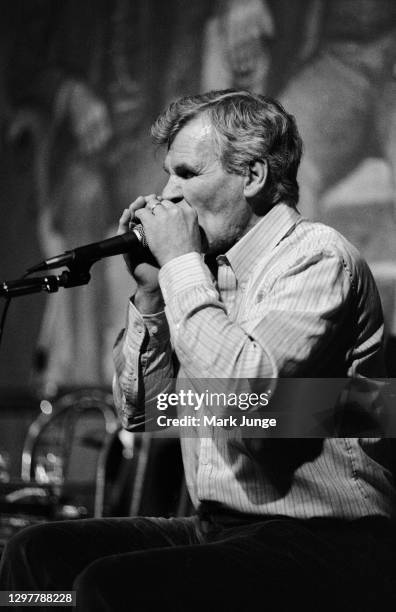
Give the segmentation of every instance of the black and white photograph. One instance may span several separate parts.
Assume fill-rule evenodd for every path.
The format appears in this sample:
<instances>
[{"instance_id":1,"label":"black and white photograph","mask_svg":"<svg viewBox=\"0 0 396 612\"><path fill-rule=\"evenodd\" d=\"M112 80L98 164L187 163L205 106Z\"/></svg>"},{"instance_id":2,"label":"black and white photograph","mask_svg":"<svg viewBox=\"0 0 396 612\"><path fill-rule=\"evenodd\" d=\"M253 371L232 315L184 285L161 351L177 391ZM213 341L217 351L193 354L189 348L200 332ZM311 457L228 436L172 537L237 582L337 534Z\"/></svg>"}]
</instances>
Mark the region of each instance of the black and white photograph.
<instances>
[{"instance_id":1,"label":"black and white photograph","mask_svg":"<svg viewBox=\"0 0 396 612\"><path fill-rule=\"evenodd\" d=\"M396 0L0 0L0 607L42 610L60 608L88 612L291 612L383 612L396 609Z\"/></svg>"}]
</instances>

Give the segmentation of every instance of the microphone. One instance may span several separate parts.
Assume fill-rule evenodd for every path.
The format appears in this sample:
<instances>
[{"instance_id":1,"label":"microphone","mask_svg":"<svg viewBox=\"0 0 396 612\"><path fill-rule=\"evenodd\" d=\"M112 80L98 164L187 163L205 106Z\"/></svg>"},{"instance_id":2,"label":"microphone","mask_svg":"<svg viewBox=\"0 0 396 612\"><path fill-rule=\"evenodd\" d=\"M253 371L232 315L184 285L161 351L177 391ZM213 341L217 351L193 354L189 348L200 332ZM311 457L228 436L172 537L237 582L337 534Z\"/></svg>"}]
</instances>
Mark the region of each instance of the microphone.
<instances>
[{"instance_id":1,"label":"microphone","mask_svg":"<svg viewBox=\"0 0 396 612\"><path fill-rule=\"evenodd\" d=\"M149 255L147 242L142 225L138 224L133 226L130 232L87 245L70 250L62 254L49 258L34 266L27 269L28 273L47 270L64 266L89 266L102 258L130 252L135 253L141 257L142 249L147 249Z\"/></svg>"}]
</instances>

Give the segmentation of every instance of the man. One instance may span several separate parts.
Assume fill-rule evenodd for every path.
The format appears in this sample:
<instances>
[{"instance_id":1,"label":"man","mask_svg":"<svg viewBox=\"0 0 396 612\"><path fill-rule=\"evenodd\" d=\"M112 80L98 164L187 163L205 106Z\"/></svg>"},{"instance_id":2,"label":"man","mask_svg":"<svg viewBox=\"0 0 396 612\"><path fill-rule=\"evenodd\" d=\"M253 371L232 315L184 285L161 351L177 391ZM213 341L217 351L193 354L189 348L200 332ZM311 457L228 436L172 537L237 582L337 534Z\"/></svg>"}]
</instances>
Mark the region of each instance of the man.
<instances>
[{"instance_id":1,"label":"man","mask_svg":"<svg viewBox=\"0 0 396 612\"><path fill-rule=\"evenodd\" d=\"M168 145L164 166L169 178L161 196L139 196L121 216L119 231L124 233L136 218L143 224L150 249L159 266L127 260L138 287L129 305L127 326L116 342L114 395L123 425L131 430L142 422L158 394L174 390L174 378L188 379L195 390L201 390L208 380L228 380L231 392L249 378L253 392L262 379L272 380L275 393L282 377L382 376L382 315L375 284L366 265L352 246L332 229L303 219L296 210L298 187L296 178L302 146L294 120L276 101L247 92L227 90L181 99L170 106L152 128L156 142ZM213 428L213 436L181 438L186 478L196 515L186 518L156 519L141 518L105 519L50 524L25 530L8 544L3 560L2 589L77 589L77 607L82 610L253 610L257 604L268 610L288 610L297 603L308 609L370 609L383 598L392 598L390 519L395 497L383 441L378 439L336 438L305 440L237 437Z\"/></svg>"}]
</instances>

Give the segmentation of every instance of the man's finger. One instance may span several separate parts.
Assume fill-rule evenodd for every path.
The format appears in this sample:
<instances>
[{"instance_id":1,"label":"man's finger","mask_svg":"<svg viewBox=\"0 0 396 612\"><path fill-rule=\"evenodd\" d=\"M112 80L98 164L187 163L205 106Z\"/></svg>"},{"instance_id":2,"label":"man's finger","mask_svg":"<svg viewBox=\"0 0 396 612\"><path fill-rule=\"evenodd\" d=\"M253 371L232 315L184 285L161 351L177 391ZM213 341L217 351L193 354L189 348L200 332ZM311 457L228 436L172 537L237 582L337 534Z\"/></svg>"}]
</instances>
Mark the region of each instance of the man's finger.
<instances>
[{"instance_id":1,"label":"man's finger","mask_svg":"<svg viewBox=\"0 0 396 612\"><path fill-rule=\"evenodd\" d=\"M183 199L183 200L176 205L184 212L197 218L198 216L196 209L191 206L187 201Z\"/></svg>"},{"instance_id":2,"label":"man's finger","mask_svg":"<svg viewBox=\"0 0 396 612\"><path fill-rule=\"evenodd\" d=\"M138 196L129 206L128 208L132 217L134 216L136 211L146 206L146 200L144 196Z\"/></svg>"},{"instance_id":3,"label":"man's finger","mask_svg":"<svg viewBox=\"0 0 396 612\"><path fill-rule=\"evenodd\" d=\"M124 210L119 220L119 224L117 232L117 236L118 235L125 233L129 230L129 226L130 220L131 218L129 209L124 209Z\"/></svg>"},{"instance_id":4,"label":"man's finger","mask_svg":"<svg viewBox=\"0 0 396 612\"><path fill-rule=\"evenodd\" d=\"M160 199L160 197L153 193L154 194L150 194L146 196L145 195L146 202L149 203L151 201L156 201Z\"/></svg>"},{"instance_id":5,"label":"man's finger","mask_svg":"<svg viewBox=\"0 0 396 612\"><path fill-rule=\"evenodd\" d=\"M151 211L149 208L139 208L135 213L135 217L139 219L140 221L144 222L146 221L150 221L150 217L152 216Z\"/></svg>"}]
</instances>

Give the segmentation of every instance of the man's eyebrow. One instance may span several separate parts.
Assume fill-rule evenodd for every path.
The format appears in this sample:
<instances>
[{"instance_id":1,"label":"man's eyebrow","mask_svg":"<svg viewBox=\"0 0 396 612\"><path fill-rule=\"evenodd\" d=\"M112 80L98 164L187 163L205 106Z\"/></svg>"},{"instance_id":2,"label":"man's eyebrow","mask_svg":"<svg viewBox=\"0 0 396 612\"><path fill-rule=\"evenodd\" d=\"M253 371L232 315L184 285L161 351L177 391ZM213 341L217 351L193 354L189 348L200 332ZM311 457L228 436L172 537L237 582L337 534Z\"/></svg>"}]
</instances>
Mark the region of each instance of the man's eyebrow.
<instances>
[{"instance_id":1,"label":"man's eyebrow","mask_svg":"<svg viewBox=\"0 0 396 612\"><path fill-rule=\"evenodd\" d=\"M181 162L173 165L173 171L177 174L181 172L185 172L186 171L194 173L198 171L196 167L185 162ZM166 161L163 164L163 168L165 172L169 173L169 163L168 165Z\"/></svg>"}]
</instances>

